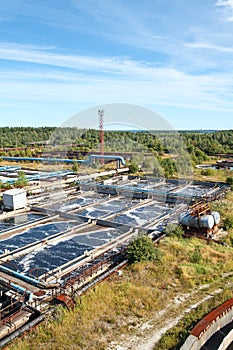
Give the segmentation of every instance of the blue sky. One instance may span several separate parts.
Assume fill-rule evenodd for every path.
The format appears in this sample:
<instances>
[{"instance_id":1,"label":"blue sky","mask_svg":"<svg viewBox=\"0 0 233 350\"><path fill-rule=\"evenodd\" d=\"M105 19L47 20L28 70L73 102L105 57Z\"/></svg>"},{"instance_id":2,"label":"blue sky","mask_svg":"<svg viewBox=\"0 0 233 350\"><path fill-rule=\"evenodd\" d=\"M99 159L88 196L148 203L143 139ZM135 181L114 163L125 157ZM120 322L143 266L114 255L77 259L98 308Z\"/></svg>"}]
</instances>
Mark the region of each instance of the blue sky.
<instances>
[{"instance_id":1,"label":"blue sky","mask_svg":"<svg viewBox=\"0 0 233 350\"><path fill-rule=\"evenodd\" d=\"M1 126L59 126L76 113L96 105L114 103L136 104L151 109L161 115L176 129L232 129L233 99L233 0L49 0L0 0L0 104ZM85 119L80 122L85 125Z\"/></svg>"}]
</instances>

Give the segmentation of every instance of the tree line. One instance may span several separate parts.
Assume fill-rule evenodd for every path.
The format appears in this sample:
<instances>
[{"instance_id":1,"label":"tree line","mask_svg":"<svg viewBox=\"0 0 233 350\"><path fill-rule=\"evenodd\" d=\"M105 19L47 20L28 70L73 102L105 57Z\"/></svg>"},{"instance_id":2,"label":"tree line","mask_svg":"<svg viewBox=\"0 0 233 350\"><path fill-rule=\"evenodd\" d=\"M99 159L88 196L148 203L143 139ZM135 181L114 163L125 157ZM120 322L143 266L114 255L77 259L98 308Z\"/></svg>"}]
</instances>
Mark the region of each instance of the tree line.
<instances>
[{"instance_id":1,"label":"tree line","mask_svg":"<svg viewBox=\"0 0 233 350\"><path fill-rule=\"evenodd\" d=\"M105 152L132 152L135 154L131 160L133 163L144 164L145 167L155 169L153 174L159 176L164 169L168 178L179 166L179 172L183 172L188 169L190 160L193 166L208 160L210 156L220 153L233 153L233 130L226 130L224 131L201 132L197 131L141 131L137 132L127 131L105 131L104 141L105 143ZM99 130L89 129L81 129L74 127L54 128L56 127L0 127L0 155L19 156L37 156L52 150L62 151L86 152L99 151ZM149 153L152 157L143 157L145 153Z\"/></svg>"}]
</instances>

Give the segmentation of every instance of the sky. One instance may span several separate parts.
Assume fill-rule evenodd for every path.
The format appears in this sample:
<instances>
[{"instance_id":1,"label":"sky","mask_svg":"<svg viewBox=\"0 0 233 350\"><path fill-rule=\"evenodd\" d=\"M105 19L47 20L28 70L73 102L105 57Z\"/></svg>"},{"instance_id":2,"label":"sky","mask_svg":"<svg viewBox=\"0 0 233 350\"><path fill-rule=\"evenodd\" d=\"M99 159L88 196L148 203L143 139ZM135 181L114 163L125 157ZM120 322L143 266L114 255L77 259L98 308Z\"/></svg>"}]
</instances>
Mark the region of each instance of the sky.
<instances>
[{"instance_id":1,"label":"sky","mask_svg":"<svg viewBox=\"0 0 233 350\"><path fill-rule=\"evenodd\" d=\"M0 0L0 126L60 126L76 114L99 105L116 103L137 105L151 110L160 115L175 129L232 129L233 99L233 0L58 0ZM85 118L80 117L80 127L85 126ZM153 121L149 120L147 128L154 129ZM97 118L97 108L93 120Z\"/></svg>"}]
</instances>

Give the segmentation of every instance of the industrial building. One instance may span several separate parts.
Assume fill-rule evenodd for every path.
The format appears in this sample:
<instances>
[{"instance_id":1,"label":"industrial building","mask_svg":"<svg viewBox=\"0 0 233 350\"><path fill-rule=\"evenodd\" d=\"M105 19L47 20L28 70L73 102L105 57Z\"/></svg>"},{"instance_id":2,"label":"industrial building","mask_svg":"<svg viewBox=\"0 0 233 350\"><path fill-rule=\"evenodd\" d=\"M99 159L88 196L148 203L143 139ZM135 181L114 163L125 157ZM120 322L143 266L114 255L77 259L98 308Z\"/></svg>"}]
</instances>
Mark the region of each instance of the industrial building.
<instances>
[{"instance_id":1,"label":"industrial building","mask_svg":"<svg viewBox=\"0 0 233 350\"><path fill-rule=\"evenodd\" d=\"M5 191L4 190L3 197L3 203L4 209L9 210L14 210L21 209L25 208L27 204L26 191L25 189L13 188L13 189Z\"/></svg>"}]
</instances>

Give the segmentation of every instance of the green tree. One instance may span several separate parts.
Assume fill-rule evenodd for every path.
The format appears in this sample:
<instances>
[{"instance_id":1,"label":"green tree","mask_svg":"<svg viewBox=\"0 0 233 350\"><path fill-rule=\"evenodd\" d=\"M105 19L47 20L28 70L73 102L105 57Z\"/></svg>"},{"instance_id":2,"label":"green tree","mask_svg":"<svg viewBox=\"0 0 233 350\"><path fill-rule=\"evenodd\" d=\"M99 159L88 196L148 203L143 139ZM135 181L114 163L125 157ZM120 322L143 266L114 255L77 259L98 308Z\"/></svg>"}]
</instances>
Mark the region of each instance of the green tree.
<instances>
[{"instance_id":1,"label":"green tree","mask_svg":"<svg viewBox=\"0 0 233 350\"><path fill-rule=\"evenodd\" d=\"M175 174L176 173L176 169L175 162L170 158L166 158L162 160L162 166L164 170L165 177L168 178Z\"/></svg>"},{"instance_id":2,"label":"green tree","mask_svg":"<svg viewBox=\"0 0 233 350\"><path fill-rule=\"evenodd\" d=\"M158 165L154 167L153 172L153 176L158 177L164 177L164 173L163 169L160 165L159 163Z\"/></svg>"},{"instance_id":3,"label":"green tree","mask_svg":"<svg viewBox=\"0 0 233 350\"><path fill-rule=\"evenodd\" d=\"M146 156L144 160L142 166L143 170L152 174L157 177L162 177L163 175L163 170L160 163L160 159L158 159L153 156Z\"/></svg>"},{"instance_id":4,"label":"green tree","mask_svg":"<svg viewBox=\"0 0 233 350\"><path fill-rule=\"evenodd\" d=\"M75 161L74 161L72 166L72 170L74 174L77 174L78 170L78 163Z\"/></svg>"},{"instance_id":5,"label":"green tree","mask_svg":"<svg viewBox=\"0 0 233 350\"><path fill-rule=\"evenodd\" d=\"M147 261L154 261L152 260L158 261L160 260L160 256L161 254L159 250L154 247L154 244L151 238L147 236L143 235L138 237L132 241L130 243L127 248L127 253L128 259L130 263L140 262Z\"/></svg>"},{"instance_id":6,"label":"green tree","mask_svg":"<svg viewBox=\"0 0 233 350\"><path fill-rule=\"evenodd\" d=\"M131 162L131 164L129 166L129 172L132 173L136 173L138 170L138 164L135 162Z\"/></svg>"},{"instance_id":7,"label":"green tree","mask_svg":"<svg viewBox=\"0 0 233 350\"><path fill-rule=\"evenodd\" d=\"M26 177L25 172L21 171L18 174L17 180L14 183L15 186L18 187L22 187L27 185L28 183L28 181Z\"/></svg>"}]
</instances>

